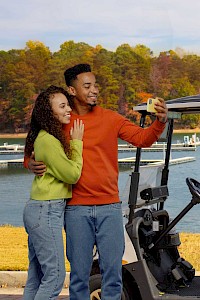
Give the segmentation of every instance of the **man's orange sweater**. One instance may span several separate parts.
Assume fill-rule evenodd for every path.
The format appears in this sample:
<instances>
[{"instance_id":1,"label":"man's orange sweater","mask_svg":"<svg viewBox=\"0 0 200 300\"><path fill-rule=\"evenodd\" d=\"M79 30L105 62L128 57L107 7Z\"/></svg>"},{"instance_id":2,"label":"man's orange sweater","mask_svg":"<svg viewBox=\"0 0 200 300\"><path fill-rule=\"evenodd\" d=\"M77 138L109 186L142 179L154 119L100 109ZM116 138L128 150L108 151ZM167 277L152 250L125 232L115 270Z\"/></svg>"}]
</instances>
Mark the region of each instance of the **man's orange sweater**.
<instances>
[{"instance_id":1,"label":"man's orange sweater","mask_svg":"<svg viewBox=\"0 0 200 300\"><path fill-rule=\"evenodd\" d=\"M90 112L81 116L72 114L71 123L78 118L83 121L85 128L83 140L83 166L81 178L79 180L73 187L72 198L67 205L98 205L119 202L118 189L118 137L138 147L149 147L157 140L164 129L165 125L157 120L148 128L144 129L132 123L122 116L112 111L97 106ZM68 132L71 126L67 125L66 129Z\"/></svg>"},{"instance_id":2,"label":"man's orange sweater","mask_svg":"<svg viewBox=\"0 0 200 300\"><path fill-rule=\"evenodd\" d=\"M151 126L144 129L132 123L127 119L113 111L96 106L92 111L84 115L76 115L72 113L71 122L65 128L67 135L75 119L83 120L85 128L83 140L83 166L81 178L79 180L73 187L72 198L68 203L68 205L95 205L108 204L120 201L118 193L118 137L138 147L149 147L156 141L157 141L163 130L166 125L156 120L155 120Z\"/></svg>"}]
</instances>

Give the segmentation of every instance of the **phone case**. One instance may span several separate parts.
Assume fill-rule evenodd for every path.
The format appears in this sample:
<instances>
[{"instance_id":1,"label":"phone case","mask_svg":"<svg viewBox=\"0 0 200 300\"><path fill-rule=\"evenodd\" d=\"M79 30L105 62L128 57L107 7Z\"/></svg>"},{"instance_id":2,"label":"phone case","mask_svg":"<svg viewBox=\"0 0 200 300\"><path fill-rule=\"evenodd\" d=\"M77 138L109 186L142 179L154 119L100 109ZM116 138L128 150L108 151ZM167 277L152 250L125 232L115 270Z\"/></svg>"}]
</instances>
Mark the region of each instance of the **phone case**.
<instances>
[{"instance_id":1,"label":"phone case","mask_svg":"<svg viewBox=\"0 0 200 300\"><path fill-rule=\"evenodd\" d=\"M149 98L147 102L147 111L149 112L156 113L157 112L155 108L154 109L154 104L158 102L159 100L156 98Z\"/></svg>"}]
</instances>

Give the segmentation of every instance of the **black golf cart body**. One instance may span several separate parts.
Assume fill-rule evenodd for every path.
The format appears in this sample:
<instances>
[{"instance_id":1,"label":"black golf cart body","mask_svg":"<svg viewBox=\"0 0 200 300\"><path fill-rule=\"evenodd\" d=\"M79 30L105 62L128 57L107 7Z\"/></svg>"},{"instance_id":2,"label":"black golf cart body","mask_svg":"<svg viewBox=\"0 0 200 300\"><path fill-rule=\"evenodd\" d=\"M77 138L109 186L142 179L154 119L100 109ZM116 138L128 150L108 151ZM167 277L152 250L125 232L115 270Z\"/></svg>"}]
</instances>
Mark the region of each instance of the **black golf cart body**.
<instances>
[{"instance_id":1,"label":"black golf cart body","mask_svg":"<svg viewBox=\"0 0 200 300\"><path fill-rule=\"evenodd\" d=\"M200 113L200 95L195 95L166 101L168 109L168 121L164 132L161 139L167 143L165 154L164 162L156 165L141 167L141 148L137 148L135 161L134 170L131 174L131 179L128 203L129 205L129 210L125 227L125 251L122 263L123 285L122 300L156 300L160 299L183 300L191 300L200 299L200 277L195 276L195 271L192 265L179 255L178 247L180 244L179 234L173 228L180 220L192 207L200 202L200 184L193 179L187 178L186 181L192 195L192 199L189 203L174 220L171 220L168 212L163 208L168 195L168 181L170 156L174 123L174 119L181 118L182 114L195 114ZM98 254L94 259L90 280L91 299L101 299L100 275L98 264ZM146 103L143 103L133 108L141 114L140 122L140 126L144 128L146 116L150 114L146 111ZM152 185L147 183L146 188L142 182L142 173L145 168L151 171L151 175L155 177ZM198 193L194 192L193 186L197 185Z\"/></svg>"}]
</instances>

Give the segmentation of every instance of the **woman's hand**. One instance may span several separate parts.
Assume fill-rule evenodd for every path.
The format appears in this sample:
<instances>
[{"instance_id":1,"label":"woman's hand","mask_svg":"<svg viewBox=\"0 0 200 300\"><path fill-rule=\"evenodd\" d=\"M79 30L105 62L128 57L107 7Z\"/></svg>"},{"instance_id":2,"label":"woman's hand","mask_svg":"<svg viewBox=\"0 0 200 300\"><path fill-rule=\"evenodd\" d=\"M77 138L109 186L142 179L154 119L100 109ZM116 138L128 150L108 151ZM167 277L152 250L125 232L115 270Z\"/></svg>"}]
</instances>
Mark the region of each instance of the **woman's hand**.
<instances>
[{"instance_id":1,"label":"woman's hand","mask_svg":"<svg viewBox=\"0 0 200 300\"><path fill-rule=\"evenodd\" d=\"M84 129L84 125L82 121L83 120L76 119L78 120L74 120L74 125L71 129L70 131L70 135L71 139L75 139L82 140L83 138Z\"/></svg>"}]
</instances>

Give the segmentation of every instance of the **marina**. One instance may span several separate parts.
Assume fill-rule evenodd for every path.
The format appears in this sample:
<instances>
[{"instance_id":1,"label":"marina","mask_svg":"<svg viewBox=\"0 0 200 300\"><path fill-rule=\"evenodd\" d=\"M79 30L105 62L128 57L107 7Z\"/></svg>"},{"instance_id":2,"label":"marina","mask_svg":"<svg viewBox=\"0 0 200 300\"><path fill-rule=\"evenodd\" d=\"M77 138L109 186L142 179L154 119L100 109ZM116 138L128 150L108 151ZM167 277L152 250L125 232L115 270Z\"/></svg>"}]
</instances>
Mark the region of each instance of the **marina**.
<instances>
[{"instance_id":1,"label":"marina","mask_svg":"<svg viewBox=\"0 0 200 300\"><path fill-rule=\"evenodd\" d=\"M24 152L24 145L16 144L12 144L4 143L4 144L0 146L0 155L15 154L23 154Z\"/></svg>"},{"instance_id":2,"label":"marina","mask_svg":"<svg viewBox=\"0 0 200 300\"><path fill-rule=\"evenodd\" d=\"M0 160L0 169L5 168L22 168L23 166L23 158L18 158L20 159ZM180 158L170 159L170 165L180 164L185 163L191 162L196 160L195 157L182 157ZM121 165L133 166L135 162L135 157L130 157L126 158L119 158L118 160L118 164ZM141 161L141 165L154 165L162 163L164 161L161 159L144 159L142 160Z\"/></svg>"},{"instance_id":3,"label":"marina","mask_svg":"<svg viewBox=\"0 0 200 300\"><path fill-rule=\"evenodd\" d=\"M6 160L0 160L0 169L5 168L14 168L12 167L18 168L22 168L23 166L23 158L18 158L20 159Z\"/></svg>"},{"instance_id":4,"label":"marina","mask_svg":"<svg viewBox=\"0 0 200 300\"><path fill-rule=\"evenodd\" d=\"M15 151L22 150L23 152L24 148L24 145L18 144L9 144L6 142L4 143L2 144L4 145L0 145L0 150L5 151Z\"/></svg>"},{"instance_id":5,"label":"marina","mask_svg":"<svg viewBox=\"0 0 200 300\"><path fill-rule=\"evenodd\" d=\"M9 145L5 142L4 145L0 147L0 155L14 154L23 154L24 152L24 145L17 144ZM178 143L172 144L171 150L174 151L196 151L198 146L200 146L200 142L195 142L197 143L184 144L186 143ZM164 142L162 143L154 143L151 147L143 148L142 149L143 152L163 152L166 148L166 143ZM119 153L124 152L136 152L137 148L130 144L119 144L118 147L118 151Z\"/></svg>"},{"instance_id":6,"label":"marina","mask_svg":"<svg viewBox=\"0 0 200 300\"><path fill-rule=\"evenodd\" d=\"M150 147L144 148L142 148L142 152L161 152L165 150L166 148L166 144L164 143L162 144L155 144ZM196 145L186 146L181 145L183 144L177 145L179 144L173 144L171 150L172 151L196 151L197 147ZM137 148L129 145L118 145L118 152L136 152Z\"/></svg>"},{"instance_id":7,"label":"marina","mask_svg":"<svg viewBox=\"0 0 200 300\"><path fill-rule=\"evenodd\" d=\"M196 160L195 157L182 157L180 158L170 159L169 164L172 165L180 164L185 163L191 162ZM130 166L134 165L135 161L135 157L127 157L129 158L124 158L118 159L118 164L121 165L126 165ZM143 159L139 162L141 162L141 165L155 165L163 163L163 160L161 159Z\"/></svg>"},{"instance_id":8,"label":"marina","mask_svg":"<svg viewBox=\"0 0 200 300\"><path fill-rule=\"evenodd\" d=\"M192 137L186 136L183 137L183 142L176 141L178 142L171 145L171 151L196 151L198 146L200 146L200 142L198 136L197 138L195 133ZM10 155L23 154L24 152L24 145L18 144L9 144L6 142L4 142L3 145L0 145L0 155ZM155 142L151 147L143 148L142 151L145 152L161 152L165 151L166 147L166 143L164 142ZM137 149L138 148L130 144L118 144L118 151L119 153L124 152L136 152Z\"/></svg>"},{"instance_id":9,"label":"marina","mask_svg":"<svg viewBox=\"0 0 200 300\"><path fill-rule=\"evenodd\" d=\"M178 139L176 143L172 143L171 147L171 151L196 151L198 146L200 146L199 136L198 138L195 133L194 135L193 133L192 137L186 136L183 137L183 142L180 142ZM143 148L142 147L142 152L161 152L165 151L166 147L166 142L155 142L151 147ZM118 152L134 152L138 149L137 148L130 144L118 144Z\"/></svg>"},{"instance_id":10,"label":"marina","mask_svg":"<svg viewBox=\"0 0 200 300\"><path fill-rule=\"evenodd\" d=\"M0 155L0 198L1 202L0 211L0 224L11 224L14 226L23 226L23 222L22 218L24 205L29 197L29 193L34 175L23 168L23 153L19 153L15 155ZM199 179L200 150L198 146L195 152L175 151L173 153L170 168L170 173L172 172L174 176L169 176L169 196L165 204L167 209L169 209L172 218L177 215L190 199L190 195L185 182L187 176ZM130 176L134 162L129 161L124 164L120 160L129 157L127 156L134 157L136 152L130 152L119 152L119 193L122 199L122 204L123 210L127 210L127 199L126 194L129 190ZM188 232L200 232L199 207L192 210L177 227L177 230ZM160 164L164 156L162 152L144 152L141 160L147 161L153 164ZM9 139L2 138L0 141L0 145L4 145L6 141L10 145L14 145L19 144L24 145L25 140L20 138L14 139L9 138ZM176 134L173 139L172 143L175 144L179 141L183 141L185 134ZM194 156L196 157L188 160L188 164L183 163L183 157L189 157ZM123 144L123 141L119 140L118 144ZM195 226L191 225L195 222ZM176 164L171 164L175 162L176 160Z\"/></svg>"},{"instance_id":11,"label":"marina","mask_svg":"<svg viewBox=\"0 0 200 300\"><path fill-rule=\"evenodd\" d=\"M24 152L24 150L0 150L0 155L9 155L13 154L14 155L19 154L23 154Z\"/></svg>"},{"instance_id":12,"label":"marina","mask_svg":"<svg viewBox=\"0 0 200 300\"><path fill-rule=\"evenodd\" d=\"M9 144L8 142L4 142L3 145L0 145L0 169L13 168L23 168L24 145L18 144ZM187 152L192 151L196 151L200 143L199 139L195 134L191 137L187 136L183 136L183 141L181 144L178 139L176 143L172 143L171 150L175 152L181 151L185 151ZM127 143L121 144L121 142L118 146L118 154L119 152L118 165L121 166L125 166L132 167L135 163L135 156L120 158L120 154L125 153L130 156L132 152L135 153L138 147L135 147L130 144L125 144ZM142 152L166 152L166 142L156 142L150 147L142 148ZM179 164L195 161L195 157L186 156L184 157L170 159L170 165L174 165ZM154 165L162 163L164 159L159 159L154 156L154 157L142 159L140 162L141 165ZM15 159L11 159L10 157L14 156L15 154Z\"/></svg>"}]
</instances>

